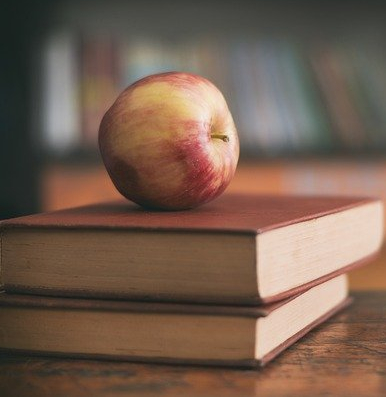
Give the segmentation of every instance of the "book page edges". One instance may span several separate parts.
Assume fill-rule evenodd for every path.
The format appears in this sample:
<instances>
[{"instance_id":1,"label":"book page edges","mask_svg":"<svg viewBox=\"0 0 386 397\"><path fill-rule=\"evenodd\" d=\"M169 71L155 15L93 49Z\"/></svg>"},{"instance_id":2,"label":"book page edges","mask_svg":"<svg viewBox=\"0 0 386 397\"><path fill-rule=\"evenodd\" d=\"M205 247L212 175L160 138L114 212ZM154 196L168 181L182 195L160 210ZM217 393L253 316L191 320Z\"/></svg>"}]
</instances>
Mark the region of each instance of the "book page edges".
<instances>
[{"instance_id":1,"label":"book page edges","mask_svg":"<svg viewBox=\"0 0 386 397\"><path fill-rule=\"evenodd\" d=\"M297 298L291 301L286 305L278 308L265 318L259 318L256 322L256 331L255 358L259 359L270 352L274 348L282 343L292 335L295 334L347 298L348 294L348 279L346 275L341 275L312 288L297 296Z\"/></svg>"},{"instance_id":2,"label":"book page edges","mask_svg":"<svg viewBox=\"0 0 386 397\"><path fill-rule=\"evenodd\" d=\"M341 268L337 270L322 276L316 279L311 281L295 287L280 293L266 297L259 296L256 301L261 304L268 304L282 300L294 295L297 295L304 292L313 287L323 283L331 279L340 275L368 264L374 260L379 255L380 249L377 250L377 251L370 255L355 262Z\"/></svg>"},{"instance_id":3,"label":"book page edges","mask_svg":"<svg viewBox=\"0 0 386 397\"><path fill-rule=\"evenodd\" d=\"M343 309L349 306L353 301L353 297L347 297L340 303L320 317L289 338L278 346L265 355L260 359L255 361L261 366L263 366L273 359L290 346L296 342L304 336L310 331L320 325Z\"/></svg>"},{"instance_id":4,"label":"book page edges","mask_svg":"<svg viewBox=\"0 0 386 397\"><path fill-rule=\"evenodd\" d=\"M368 262L378 254L382 246L384 233L383 210L383 204L380 199L324 217L306 221L304 226L306 233L300 228L302 223L298 223L257 235L256 254L257 289L260 302L270 302L285 297L296 291L302 291L329 279ZM349 250L350 254L345 253L337 242L337 238L346 239L350 242L358 240L360 249L356 255L354 250ZM280 285L281 275L290 268L289 278L293 280L284 292ZM336 259L336 254L331 248L335 243L336 247L335 252L341 250L341 259ZM364 218L369 226L362 229L359 220ZM296 280L296 274L306 275L306 280ZM284 242L287 236L292 236L287 242L276 244L277 238ZM325 254L331 251L334 255L330 261ZM325 259L314 254L321 249ZM348 235L354 231L357 237L353 238ZM272 251L273 247L279 247L279 251ZM340 226L336 229L337 222L339 218ZM305 250L309 250L310 254L304 255ZM368 232L368 236L363 234L363 230ZM323 270L327 270L326 274L321 274ZM348 227L344 222L349 220ZM356 249L357 245L350 244ZM322 261L324 266L328 269L322 268ZM304 266L305 271L300 271ZM326 230L331 230L327 234ZM365 246L362 242L366 242Z\"/></svg>"},{"instance_id":5,"label":"book page edges","mask_svg":"<svg viewBox=\"0 0 386 397\"><path fill-rule=\"evenodd\" d=\"M5 291L14 294L33 294L52 297L53 296L74 298L117 299L115 300L130 299L137 301L152 302L156 301L167 302L175 302L177 301L189 304L193 302L203 304L228 304L237 307L237 305L244 305L252 307L255 305L265 305L277 303L297 295L313 287L342 274L366 265L374 260L379 254L379 250L372 254L355 262L323 276L299 286L290 289L277 294L265 297L259 296L257 291L255 299L248 299L241 297L237 301L234 297L232 301L216 299L207 299L204 297L188 299L181 299L181 297L173 295L158 297L160 298L147 296L133 298L130 294L120 293L103 292L91 289L86 290L63 289L39 287L33 287L26 285L18 285L8 284L1 286Z\"/></svg>"}]
</instances>

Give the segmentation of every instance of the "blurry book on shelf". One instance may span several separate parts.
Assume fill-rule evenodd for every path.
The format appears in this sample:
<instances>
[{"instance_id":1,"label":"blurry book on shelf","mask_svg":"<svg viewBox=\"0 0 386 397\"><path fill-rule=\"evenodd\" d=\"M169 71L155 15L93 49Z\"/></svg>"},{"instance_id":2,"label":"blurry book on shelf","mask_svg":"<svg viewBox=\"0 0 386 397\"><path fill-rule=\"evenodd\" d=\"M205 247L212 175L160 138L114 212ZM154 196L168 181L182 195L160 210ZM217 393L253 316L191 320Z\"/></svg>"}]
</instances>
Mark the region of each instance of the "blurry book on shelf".
<instances>
[{"instance_id":1,"label":"blurry book on shelf","mask_svg":"<svg viewBox=\"0 0 386 397\"><path fill-rule=\"evenodd\" d=\"M138 79L152 73L179 70L200 74L214 82L225 95L238 127L243 155L268 157L291 154L313 154L333 152L343 153L371 151L379 151L386 148L386 58L383 53L383 43L360 41L354 45L351 41L306 43L296 39L236 37L228 41L208 36L187 41L168 40L164 38L112 36L60 32L51 35L43 47L43 98L41 115L43 120L44 146L58 152L80 147L95 151L99 124L103 115L120 91Z\"/></svg>"},{"instance_id":2,"label":"blurry book on shelf","mask_svg":"<svg viewBox=\"0 0 386 397\"><path fill-rule=\"evenodd\" d=\"M361 118L363 122L366 138L364 143L368 146L380 145L385 148L386 140L386 133L385 129L386 121L386 114L384 104L386 100L386 73L385 69L379 70L380 65L384 69L386 65L384 53L376 50L371 45L370 47L364 46L363 51L359 51L353 46L348 46L341 49L341 55L344 59L343 65L345 73L354 102ZM383 62L381 61L380 57L384 57Z\"/></svg>"},{"instance_id":3,"label":"blurry book on shelf","mask_svg":"<svg viewBox=\"0 0 386 397\"><path fill-rule=\"evenodd\" d=\"M82 115L79 99L79 88L80 71L78 63L78 41L76 36L70 31L63 30L54 33L45 40L42 44L41 74L42 74L41 120L40 124L43 136L42 139L44 148L60 153L72 150L82 143L80 134L81 128L80 120Z\"/></svg>"},{"instance_id":4,"label":"blurry book on shelf","mask_svg":"<svg viewBox=\"0 0 386 397\"><path fill-rule=\"evenodd\" d=\"M330 46L322 46L317 48L311 56L311 62L321 91L324 96L325 102L328 108L333 128L337 135L337 138L344 147L353 148L362 148L366 141L364 125L354 101L344 64L341 57L341 52L338 52Z\"/></svg>"},{"instance_id":5,"label":"blurry book on shelf","mask_svg":"<svg viewBox=\"0 0 386 397\"><path fill-rule=\"evenodd\" d=\"M128 85L148 75L152 74L165 72L173 70L182 70L189 71L189 61L184 65L183 59L186 54L178 45L169 45L159 40L153 39L139 38L141 39L134 39L121 42L121 63L122 73L120 81L122 85L122 89Z\"/></svg>"},{"instance_id":6,"label":"blurry book on shelf","mask_svg":"<svg viewBox=\"0 0 386 397\"><path fill-rule=\"evenodd\" d=\"M118 85L118 67L116 42L110 37L101 36L96 38L84 37L81 41L80 61L81 77L80 89L81 91L81 106L80 110L82 123L81 127L82 141L86 146L96 147L99 125L104 114L114 101L119 92Z\"/></svg>"}]
</instances>

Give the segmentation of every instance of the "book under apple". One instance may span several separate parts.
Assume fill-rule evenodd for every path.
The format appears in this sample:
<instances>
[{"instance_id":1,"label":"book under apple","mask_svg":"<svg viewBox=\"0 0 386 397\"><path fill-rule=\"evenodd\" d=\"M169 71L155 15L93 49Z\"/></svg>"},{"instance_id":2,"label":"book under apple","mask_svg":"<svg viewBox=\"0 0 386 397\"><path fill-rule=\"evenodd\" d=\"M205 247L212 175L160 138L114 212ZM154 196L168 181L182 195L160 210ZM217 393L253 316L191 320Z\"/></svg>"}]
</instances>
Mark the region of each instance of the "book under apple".
<instances>
[{"instance_id":1,"label":"book under apple","mask_svg":"<svg viewBox=\"0 0 386 397\"><path fill-rule=\"evenodd\" d=\"M227 194L199 209L177 212L147 211L130 202L105 203L12 219L1 223L2 258L1 275L3 289L8 292L22 292L52 295L188 302L242 304L252 304L275 301L288 297L371 260L378 251L383 241L383 205L377 199L338 197L234 195Z\"/></svg>"}]
</instances>

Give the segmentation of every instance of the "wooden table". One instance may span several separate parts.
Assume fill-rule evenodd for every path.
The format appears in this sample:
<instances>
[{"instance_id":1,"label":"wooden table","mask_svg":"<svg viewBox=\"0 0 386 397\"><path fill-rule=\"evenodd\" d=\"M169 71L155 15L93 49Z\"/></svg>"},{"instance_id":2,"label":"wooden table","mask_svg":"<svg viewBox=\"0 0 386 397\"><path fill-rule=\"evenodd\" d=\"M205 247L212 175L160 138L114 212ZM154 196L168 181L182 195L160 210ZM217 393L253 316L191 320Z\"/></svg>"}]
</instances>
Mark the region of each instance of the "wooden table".
<instances>
[{"instance_id":1,"label":"wooden table","mask_svg":"<svg viewBox=\"0 0 386 397\"><path fill-rule=\"evenodd\" d=\"M59 397L64 396L85 396L89 397L110 396L222 396L330 396L386 396L386 292L358 292L354 294L356 300L351 307L310 333L264 368L257 370L161 365L149 365L132 363L11 356L0 356L0 396L34 397L39 396Z\"/></svg>"}]
</instances>

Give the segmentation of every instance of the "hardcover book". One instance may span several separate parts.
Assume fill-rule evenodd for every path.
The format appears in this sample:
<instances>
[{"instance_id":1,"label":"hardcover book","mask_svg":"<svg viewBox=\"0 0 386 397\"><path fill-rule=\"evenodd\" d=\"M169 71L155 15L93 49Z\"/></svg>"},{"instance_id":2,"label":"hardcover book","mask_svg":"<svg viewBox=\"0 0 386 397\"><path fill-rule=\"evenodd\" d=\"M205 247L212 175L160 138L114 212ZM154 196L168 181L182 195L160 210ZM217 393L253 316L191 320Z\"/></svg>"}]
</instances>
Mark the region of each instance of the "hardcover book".
<instances>
[{"instance_id":1,"label":"hardcover book","mask_svg":"<svg viewBox=\"0 0 386 397\"><path fill-rule=\"evenodd\" d=\"M289 299L261 307L160 303L49 297L7 294L0 294L0 349L15 352L49 354L73 357L88 357L140 361L249 366L263 365L316 326L348 304L346 275L341 275Z\"/></svg>"},{"instance_id":2,"label":"hardcover book","mask_svg":"<svg viewBox=\"0 0 386 397\"><path fill-rule=\"evenodd\" d=\"M194 210L174 212L159 212L147 211L127 201L99 204L7 220L1 223L1 284L4 291L69 296L188 302L243 304L267 303L286 298L369 261L377 252L383 240L383 206L379 200L365 198L233 195L229 194Z\"/></svg>"}]
</instances>

